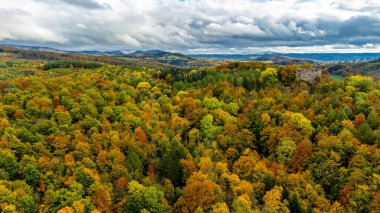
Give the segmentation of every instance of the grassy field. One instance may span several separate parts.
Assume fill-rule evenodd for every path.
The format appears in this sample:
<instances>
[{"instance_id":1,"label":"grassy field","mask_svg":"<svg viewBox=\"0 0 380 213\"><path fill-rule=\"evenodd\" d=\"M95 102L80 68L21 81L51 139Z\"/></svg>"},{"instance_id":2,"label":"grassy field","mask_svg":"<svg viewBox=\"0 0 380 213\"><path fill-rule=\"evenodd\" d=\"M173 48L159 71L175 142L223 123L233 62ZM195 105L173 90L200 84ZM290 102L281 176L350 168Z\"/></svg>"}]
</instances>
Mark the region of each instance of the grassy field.
<instances>
[{"instance_id":1,"label":"grassy field","mask_svg":"<svg viewBox=\"0 0 380 213\"><path fill-rule=\"evenodd\" d=\"M338 81L342 81L346 78L344 76L338 75L330 75L331 80Z\"/></svg>"}]
</instances>

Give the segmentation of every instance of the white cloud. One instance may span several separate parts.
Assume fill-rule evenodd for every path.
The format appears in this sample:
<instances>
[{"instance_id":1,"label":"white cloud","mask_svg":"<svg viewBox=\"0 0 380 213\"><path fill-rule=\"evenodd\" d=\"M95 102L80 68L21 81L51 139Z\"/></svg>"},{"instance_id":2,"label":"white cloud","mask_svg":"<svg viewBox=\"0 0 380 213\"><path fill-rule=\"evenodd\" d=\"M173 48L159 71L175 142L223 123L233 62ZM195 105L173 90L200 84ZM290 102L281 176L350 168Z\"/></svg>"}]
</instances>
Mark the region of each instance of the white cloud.
<instances>
[{"instance_id":1,"label":"white cloud","mask_svg":"<svg viewBox=\"0 0 380 213\"><path fill-rule=\"evenodd\" d=\"M45 44L70 49L123 49L127 50L140 49L175 49L181 51L204 50L227 52L266 51L327 51L341 51L340 46L347 46L347 50L372 51L380 44L380 1L374 0L355 0L351 1L339 0L332 1L322 0L214 0L106 0L2 0L0 7L0 41L15 43L20 42L34 44Z\"/></svg>"}]
</instances>

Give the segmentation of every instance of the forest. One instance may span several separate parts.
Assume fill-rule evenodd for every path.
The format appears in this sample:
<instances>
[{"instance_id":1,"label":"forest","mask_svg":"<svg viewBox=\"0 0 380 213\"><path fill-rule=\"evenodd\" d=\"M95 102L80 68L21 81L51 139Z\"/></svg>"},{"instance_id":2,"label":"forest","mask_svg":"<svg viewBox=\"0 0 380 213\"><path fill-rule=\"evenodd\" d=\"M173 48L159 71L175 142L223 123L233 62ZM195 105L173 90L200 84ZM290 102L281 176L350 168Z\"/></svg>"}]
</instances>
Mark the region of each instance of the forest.
<instances>
[{"instance_id":1,"label":"forest","mask_svg":"<svg viewBox=\"0 0 380 213\"><path fill-rule=\"evenodd\" d=\"M323 212L380 212L380 81L372 76L347 74L343 80L331 80L329 72L324 72L318 84L296 81L296 69L311 68L313 65L273 65L260 62L232 62L206 67L186 68L125 62L121 59L108 57L64 57L57 54L28 52L9 50L0 52L0 212L8 213L25 212L91 213L108 212L156 213L177 212L249 213L260 212L318 213Z\"/></svg>"}]
</instances>

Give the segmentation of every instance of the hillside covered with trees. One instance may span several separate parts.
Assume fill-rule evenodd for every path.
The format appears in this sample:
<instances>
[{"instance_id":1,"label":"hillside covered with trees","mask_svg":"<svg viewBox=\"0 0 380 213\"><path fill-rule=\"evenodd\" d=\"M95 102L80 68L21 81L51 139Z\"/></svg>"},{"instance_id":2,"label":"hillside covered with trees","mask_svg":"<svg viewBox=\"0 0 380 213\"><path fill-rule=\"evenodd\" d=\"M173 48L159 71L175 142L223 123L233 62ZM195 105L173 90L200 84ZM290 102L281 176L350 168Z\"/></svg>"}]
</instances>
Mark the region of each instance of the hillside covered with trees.
<instances>
[{"instance_id":1,"label":"hillside covered with trees","mask_svg":"<svg viewBox=\"0 0 380 213\"><path fill-rule=\"evenodd\" d=\"M378 79L380 78L380 59L376 59L378 60L367 61L369 62L348 63L341 63L326 65L325 66L329 71L330 73L344 76L359 75L364 75L371 76Z\"/></svg>"},{"instance_id":2,"label":"hillside covered with trees","mask_svg":"<svg viewBox=\"0 0 380 213\"><path fill-rule=\"evenodd\" d=\"M57 212L61 213L104 212L149 212L153 213L176 212L212 212L216 213L241 212L380 212L380 81L367 76L353 75L342 81L331 81L327 72L322 77L321 82L315 85L295 81L296 69L310 65L270 65L258 62L234 63L192 70L131 65L118 60L110 64L105 56L96 61L73 58L69 60L41 58L30 60L15 57L10 51L1 53L0 66L0 212Z\"/></svg>"}]
</instances>

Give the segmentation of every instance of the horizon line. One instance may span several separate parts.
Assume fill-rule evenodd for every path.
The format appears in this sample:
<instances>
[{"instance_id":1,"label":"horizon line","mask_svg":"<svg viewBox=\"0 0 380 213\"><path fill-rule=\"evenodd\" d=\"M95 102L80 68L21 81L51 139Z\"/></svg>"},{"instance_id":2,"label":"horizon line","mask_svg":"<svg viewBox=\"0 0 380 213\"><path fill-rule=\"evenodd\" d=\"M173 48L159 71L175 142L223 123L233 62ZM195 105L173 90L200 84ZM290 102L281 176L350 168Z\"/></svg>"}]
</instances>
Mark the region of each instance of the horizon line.
<instances>
[{"instance_id":1,"label":"horizon line","mask_svg":"<svg viewBox=\"0 0 380 213\"><path fill-rule=\"evenodd\" d=\"M44 48L53 49L59 51L78 53L89 51L95 51L100 53L104 53L117 51L124 52L128 54L139 51L147 52L152 51L161 51L173 53L179 53L187 55L262 55L269 54L267 55L274 54L272 55L279 54L284 54L282 55L291 54L380 54L380 52L362 52L358 51L346 52L338 52L340 51L335 52L331 51L321 52L314 51L306 52L308 51L302 52L288 52L274 51L252 52L248 53L228 52L205 52L183 51L178 50L156 49L143 49L145 48L132 50L114 49L105 50L93 49L85 49L79 50L62 48L49 46L34 45L12 44L6 44L8 43L2 44L0 42L0 47L5 46L17 48L21 49L22 48ZM35 50L38 51L44 51L42 50ZM48 50L44 52L49 52Z\"/></svg>"}]
</instances>

